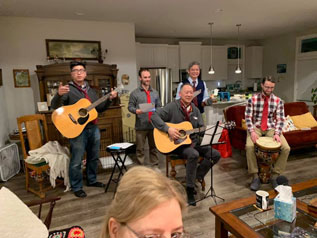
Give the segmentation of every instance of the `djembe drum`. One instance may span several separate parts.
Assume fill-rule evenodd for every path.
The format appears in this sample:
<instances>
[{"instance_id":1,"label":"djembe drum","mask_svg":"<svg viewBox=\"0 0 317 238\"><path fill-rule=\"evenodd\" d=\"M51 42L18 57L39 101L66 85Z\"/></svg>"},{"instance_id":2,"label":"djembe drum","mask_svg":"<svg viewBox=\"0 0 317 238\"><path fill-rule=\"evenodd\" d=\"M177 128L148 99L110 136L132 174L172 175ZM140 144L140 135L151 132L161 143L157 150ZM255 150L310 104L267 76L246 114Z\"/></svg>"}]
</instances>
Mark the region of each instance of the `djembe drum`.
<instances>
[{"instance_id":1,"label":"djembe drum","mask_svg":"<svg viewBox=\"0 0 317 238\"><path fill-rule=\"evenodd\" d=\"M255 155L256 155L259 172L259 177L262 183L269 183L271 174L271 170L272 166L275 162L279 156L281 148L281 144L278 142L274 141L272 137L261 137L256 141L255 146Z\"/></svg>"}]
</instances>

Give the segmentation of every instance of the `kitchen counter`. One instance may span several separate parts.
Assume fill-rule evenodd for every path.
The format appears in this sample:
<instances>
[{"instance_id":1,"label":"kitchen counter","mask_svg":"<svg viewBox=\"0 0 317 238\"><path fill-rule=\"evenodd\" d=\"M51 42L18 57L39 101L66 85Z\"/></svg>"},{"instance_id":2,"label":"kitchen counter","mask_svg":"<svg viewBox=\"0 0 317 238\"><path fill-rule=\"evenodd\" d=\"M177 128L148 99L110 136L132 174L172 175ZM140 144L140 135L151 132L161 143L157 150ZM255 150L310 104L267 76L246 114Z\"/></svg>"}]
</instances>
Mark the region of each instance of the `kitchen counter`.
<instances>
[{"instance_id":1,"label":"kitchen counter","mask_svg":"<svg viewBox=\"0 0 317 238\"><path fill-rule=\"evenodd\" d=\"M238 100L222 101L214 103L210 106L206 106L205 109L206 117L206 121L207 125L215 125L217 121L224 121L224 116L223 111L224 109L233 105L246 103L247 100L246 100L240 99L242 100Z\"/></svg>"}]
</instances>

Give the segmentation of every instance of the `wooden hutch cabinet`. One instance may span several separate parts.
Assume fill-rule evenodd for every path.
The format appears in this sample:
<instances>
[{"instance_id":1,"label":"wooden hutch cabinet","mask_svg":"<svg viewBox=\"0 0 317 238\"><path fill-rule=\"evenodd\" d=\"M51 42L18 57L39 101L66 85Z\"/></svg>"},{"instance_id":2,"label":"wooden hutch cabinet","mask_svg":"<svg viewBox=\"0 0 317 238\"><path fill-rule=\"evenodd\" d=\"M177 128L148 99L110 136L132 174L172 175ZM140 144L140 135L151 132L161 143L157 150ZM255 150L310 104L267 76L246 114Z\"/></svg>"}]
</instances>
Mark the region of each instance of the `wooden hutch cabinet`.
<instances>
[{"instance_id":1,"label":"wooden hutch cabinet","mask_svg":"<svg viewBox=\"0 0 317 238\"><path fill-rule=\"evenodd\" d=\"M41 101L47 101L49 106L52 98L57 92L58 87L61 81L64 85L71 81L69 62L64 63L45 65L36 65L37 69L36 72L39 82L40 93ZM106 151L106 146L115 143L123 141L121 108L119 104L119 99L116 99L106 111L98 114L98 124L101 134L101 141L100 158L109 155ZM86 80L90 83L88 84L97 91L100 97L108 93L112 88L117 86L117 74L118 70L116 65L111 65L96 63L88 63L86 64L87 76ZM57 140L63 145L68 145L68 139L62 136L55 127L51 119L52 109L47 112L40 112L45 114L48 128L49 140Z\"/></svg>"}]
</instances>

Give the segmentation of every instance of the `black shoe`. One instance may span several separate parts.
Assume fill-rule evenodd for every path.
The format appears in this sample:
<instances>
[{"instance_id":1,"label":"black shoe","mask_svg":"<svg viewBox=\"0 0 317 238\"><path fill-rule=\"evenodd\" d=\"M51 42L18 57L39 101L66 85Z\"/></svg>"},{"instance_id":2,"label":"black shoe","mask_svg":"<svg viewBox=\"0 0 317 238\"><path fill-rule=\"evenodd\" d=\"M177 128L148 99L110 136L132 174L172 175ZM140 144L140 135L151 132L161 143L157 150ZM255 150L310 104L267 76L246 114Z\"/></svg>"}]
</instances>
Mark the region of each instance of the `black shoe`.
<instances>
[{"instance_id":1,"label":"black shoe","mask_svg":"<svg viewBox=\"0 0 317 238\"><path fill-rule=\"evenodd\" d=\"M82 190L77 190L79 191L75 191L74 193L76 197L78 197L83 198L87 196L87 194Z\"/></svg>"},{"instance_id":2,"label":"black shoe","mask_svg":"<svg viewBox=\"0 0 317 238\"><path fill-rule=\"evenodd\" d=\"M252 191L256 191L260 188L261 182L259 177L257 177L253 179L251 183L250 188Z\"/></svg>"},{"instance_id":3,"label":"black shoe","mask_svg":"<svg viewBox=\"0 0 317 238\"><path fill-rule=\"evenodd\" d=\"M104 184L100 182L94 182L96 183L88 184L87 182L87 186L90 187L97 187L101 188L105 187L105 184Z\"/></svg>"},{"instance_id":4,"label":"black shoe","mask_svg":"<svg viewBox=\"0 0 317 238\"><path fill-rule=\"evenodd\" d=\"M280 175L274 179L272 179L270 180L271 184L274 189L279 185L283 185L288 186L289 184L288 185L288 180L285 176L281 175Z\"/></svg>"},{"instance_id":5,"label":"black shoe","mask_svg":"<svg viewBox=\"0 0 317 238\"><path fill-rule=\"evenodd\" d=\"M194 195L194 188L188 187L186 187L187 194L188 204L190 206L196 206L196 201Z\"/></svg>"}]
</instances>

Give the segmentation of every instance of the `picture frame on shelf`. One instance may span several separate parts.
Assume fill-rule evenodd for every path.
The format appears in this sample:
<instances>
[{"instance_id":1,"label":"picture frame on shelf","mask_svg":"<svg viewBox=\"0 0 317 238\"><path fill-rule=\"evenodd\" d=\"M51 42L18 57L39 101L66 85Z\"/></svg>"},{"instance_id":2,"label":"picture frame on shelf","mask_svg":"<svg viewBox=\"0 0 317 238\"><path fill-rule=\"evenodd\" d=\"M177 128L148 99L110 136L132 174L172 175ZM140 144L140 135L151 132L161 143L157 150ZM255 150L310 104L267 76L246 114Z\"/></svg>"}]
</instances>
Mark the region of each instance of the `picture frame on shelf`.
<instances>
[{"instance_id":1,"label":"picture frame on shelf","mask_svg":"<svg viewBox=\"0 0 317 238\"><path fill-rule=\"evenodd\" d=\"M39 112L48 111L48 103L46 102L37 102L37 107Z\"/></svg>"},{"instance_id":2,"label":"picture frame on shelf","mask_svg":"<svg viewBox=\"0 0 317 238\"><path fill-rule=\"evenodd\" d=\"M75 59L90 60L99 60L101 56L101 41L95 41L73 40L66 40L50 39L46 39L46 45L47 59L56 59L71 60Z\"/></svg>"},{"instance_id":3,"label":"picture frame on shelf","mask_svg":"<svg viewBox=\"0 0 317 238\"><path fill-rule=\"evenodd\" d=\"M27 69L13 69L14 83L15 87L18 88L30 87L30 79L29 70Z\"/></svg>"}]
</instances>

